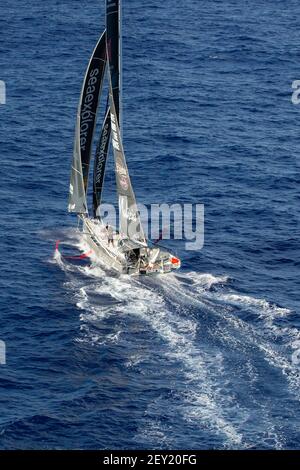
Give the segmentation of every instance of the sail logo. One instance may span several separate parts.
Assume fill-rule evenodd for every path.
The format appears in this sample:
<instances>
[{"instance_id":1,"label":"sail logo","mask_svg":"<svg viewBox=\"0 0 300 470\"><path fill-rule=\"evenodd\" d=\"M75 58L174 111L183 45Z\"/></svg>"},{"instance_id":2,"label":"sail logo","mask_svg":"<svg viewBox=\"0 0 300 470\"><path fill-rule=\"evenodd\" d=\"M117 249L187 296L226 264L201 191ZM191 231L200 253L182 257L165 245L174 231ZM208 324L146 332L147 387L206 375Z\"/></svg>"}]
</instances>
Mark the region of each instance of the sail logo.
<instances>
[{"instance_id":1,"label":"sail logo","mask_svg":"<svg viewBox=\"0 0 300 470\"><path fill-rule=\"evenodd\" d=\"M5 82L0 80L0 105L5 105L6 103L6 86Z\"/></svg>"},{"instance_id":2,"label":"sail logo","mask_svg":"<svg viewBox=\"0 0 300 470\"><path fill-rule=\"evenodd\" d=\"M115 115L111 112L111 118L112 140L113 146L116 150L120 151L120 145L119 140L117 127L116 123L116 119Z\"/></svg>"},{"instance_id":3,"label":"sail logo","mask_svg":"<svg viewBox=\"0 0 300 470\"><path fill-rule=\"evenodd\" d=\"M116 171L118 175L118 180L122 189L127 192L129 185L128 173L123 161L122 160L119 156L116 160ZM112 138L112 142L114 149L120 152L121 152L121 147L119 141L119 136L117 124L115 115L111 111L111 120Z\"/></svg>"},{"instance_id":4,"label":"sail logo","mask_svg":"<svg viewBox=\"0 0 300 470\"><path fill-rule=\"evenodd\" d=\"M106 148L109 135L109 123L106 123L103 129L103 132L99 151L98 166L97 164L95 179L96 184L97 184L101 183L103 172L103 167L105 163L106 158L105 157L105 150Z\"/></svg>"},{"instance_id":5,"label":"sail logo","mask_svg":"<svg viewBox=\"0 0 300 470\"><path fill-rule=\"evenodd\" d=\"M95 104L95 96L96 88L95 83L96 85L98 79L97 77L99 73L99 69L97 68L91 70L90 75L85 92L85 96L84 98L80 116L81 116L80 131L80 144L81 150L86 150L86 145L88 134L90 127L94 125L95 119L95 112L93 111L93 107Z\"/></svg>"},{"instance_id":6,"label":"sail logo","mask_svg":"<svg viewBox=\"0 0 300 470\"><path fill-rule=\"evenodd\" d=\"M119 181L122 188L126 191L128 188L129 187L127 170L126 169L123 164L123 163L119 157L117 160L116 158L116 171L118 175Z\"/></svg>"}]
</instances>

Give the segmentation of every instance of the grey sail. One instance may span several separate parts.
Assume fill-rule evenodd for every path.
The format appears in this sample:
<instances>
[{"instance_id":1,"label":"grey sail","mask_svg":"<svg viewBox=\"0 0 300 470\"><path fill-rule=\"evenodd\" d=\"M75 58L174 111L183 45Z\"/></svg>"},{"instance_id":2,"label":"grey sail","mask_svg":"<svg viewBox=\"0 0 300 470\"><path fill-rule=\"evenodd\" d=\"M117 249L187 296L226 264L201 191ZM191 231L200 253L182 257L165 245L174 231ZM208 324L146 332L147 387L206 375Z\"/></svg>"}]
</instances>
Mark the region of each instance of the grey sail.
<instances>
[{"instance_id":1,"label":"grey sail","mask_svg":"<svg viewBox=\"0 0 300 470\"><path fill-rule=\"evenodd\" d=\"M86 196L93 139L96 121L99 98L101 93L106 65L106 32L104 31L97 44L94 50L88 65L81 92L77 114L74 146L69 198L69 204L68 208L69 212L73 212L81 214L87 213L87 205Z\"/></svg>"},{"instance_id":2,"label":"grey sail","mask_svg":"<svg viewBox=\"0 0 300 470\"><path fill-rule=\"evenodd\" d=\"M99 210L101 202L101 198L103 187L106 164L109 148L111 129L110 115L110 111L109 107L108 108L104 120L99 141L97 146L94 164L93 192L93 207L94 217L99 216Z\"/></svg>"},{"instance_id":3,"label":"grey sail","mask_svg":"<svg viewBox=\"0 0 300 470\"><path fill-rule=\"evenodd\" d=\"M110 90L109 96L110 100L111 132L111 137L114 154L117 189L119 200L119 227L120 233L126 235L129 239L133 239L145 243L145 237L141 222L139 213L129 174L122 143L115 105L113 96L112 83L109 74Z\"/></svg>"},{"instance_id":4,"label":"grey sail","mask_svg":"<svg viewBox=\"0 0 300 470\"><path fill-rule=\"evenodd\" d=\"M80 152L80 138L79 133L76 132L74 146L73 159L71 171L71 175L69 193L69 197L68 212L74 212L78 214L87 214L87 203L85 190L83 180L82 166ZM76 129L80 124L80 117L81 116L77 115L77 124Z\"/></svg>"}]
</instances>

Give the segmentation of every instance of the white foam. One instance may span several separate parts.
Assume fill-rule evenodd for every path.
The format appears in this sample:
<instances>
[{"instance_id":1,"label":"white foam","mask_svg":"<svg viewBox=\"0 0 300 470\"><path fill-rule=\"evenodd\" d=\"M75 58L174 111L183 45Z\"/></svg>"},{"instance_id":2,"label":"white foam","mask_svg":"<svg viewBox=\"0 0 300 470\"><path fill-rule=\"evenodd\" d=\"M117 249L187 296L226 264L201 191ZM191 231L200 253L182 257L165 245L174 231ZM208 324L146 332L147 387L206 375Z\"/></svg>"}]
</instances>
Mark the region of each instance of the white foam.
<instances>
[{"instance_id":1,"label":"white foam","mask_svg":"<svg viewBox=\"0 0 300 470\"><path fill-rule=\"evenodd\" d=\"M138 365L143 362L145 358L144 354L137 353L133 353L129 358L126 363L126 367L130 368Z\"/></svg>"},{"instance_id":2,"label":"white foam","mask_svg":"<svg viewBox=\"0 0 300 470\"><path fill-rule=\"evenodd\" d=\"M220 395L215 386L214 381L218 376L211 377L212 365L216 368L216 357L211 358L204 355L195 344L195 339L197 331L197 322L189 318L182 317L168 310L163 296L153 289L146 289L135 282L134 290L130 291L135 293L131 300L143 297L146 303L147 308L140 309L140 302L130 303L130 309L132 313L137 315L150 324L152 328L169 345L166 353L171 360L175 360L183 365L183 372L186 377L189 393L182 395L183 401L178 412L184 414L184 419L193 421L195 426L203 423L215 432L225 436L228 446L240 446L243 438L241 432L226 419L226 409L223 408L227 400L225 393Z\"/></svg>"},{"instance_id":3,"label":"white foam","mask_svg":"<svg viewBox=\"0 0 300 470\"><path fill-rule=\"evenodd\" d=\"M247 296L239 296L230 294L220 296L229 302L233 301L236 306L246 306L262 321L255 325L248 323L237 317L234 313L226 314L226 320L237 330L243 333L246 344L252 343L263 353L266 360L269 364L279 369L286 378L290 386L290 391L300 399L300 369L292 361L292 350L294 342L300 340L300 332L296 328L290 327L282 327L275 324L274 320L287 316L291 313L289 309L282 308L272 304L264 300L252 298ZM279 349L275 346L279 339L281 343Z\"/></svg>"},{"instance_id":4,"label":"white foam","mask_svg":"<svg viewBox=\"0 0 300 470\"><path fill-rule=\"evenodd\" d=\"M211 289L212 286L219 285L223 285L229 282L229 277L224 275L225 276L215 276L209 273L201 273L193 271L190 272L186 273L185 276L189 279L193 280L193 286L196 287L196 286L200 287L200 290L207 290Z\"/></svg>"},{"instance_id":5,"label":"white foam","mask_svg":"<svg viewBox=\"0 0 300 470\"><path fill-rule=\"evenodd\" d=\"M60 251L57 248L54 252L53 257L53 259L56 263L57 261L57 264L61 266L63 263L62 264L62 259Z\"/></svg>"},{"instance_id":6,"label":"white foam","mask_svg":"<svg viewBox=\"0 0 300 470\"><path fill-rule=\"evenodd\" d=\"M76 279L68 284L76 294L76 302L80 310L81 332L78 341L99 345L118 342L122 336L121 330L103 335L96 330L100 322L112 315L123 316L133 315L148 323L165 344L164 353L168 359L179 363L187 385L186 392L180 391L181 402L175 405L175 413L181 414L185 420L196 426L206 427L224 438L224 447L235 448L245 448L250 445L247 441L247 427L242 428L252 412L240 405L233 407L234 397L229 387L220 389L220 382L226 383L228 371L224 369L222 353L212 357L203 351L201 343L197 343L202 324L189 315L191 307L210 312L214 317L219 317L229 325L223 332L225 340L236 344L237 349L251 342L263 353L266 360L285 374L293 388L300 385L300 379L288 358L274 349L254 325L248 323L237 316L234 307L245 308L256 314L268 331L297 339L298 332L288 327L283 329L273 324L275 319L288 317L290 311L267 301L224 291L223 287L228 283L228 276L214 276L208 273L171 274L166 276L158 276L148 283L136 278L123 275L110 277L96 262L90 266L75 267L74 271L84 275L84 279ZM275 429L267 411L261 408L262 417L265 427L259 434L269 440L270 447L281 448L282 438ZM153 436L153 442L165 433L158 423L156 428L151 419L146 427L149 439ZM247 367L250 383L255 384L258 374L253 363L248 363ZM113 301L113 305L98 304L94 295L109 296ZM127 367L132 367L143 361L143 355L134 355L127 361ZM81 239L78 245L84 252L87 248ZM65 263L58 257L58 264L65 270ZM236 330L239 334L239 340L233 335Z\"/></svg>"},{"instance_id":7,"label":"white foam","mask_svg":"<svg viewBox=\"0 0 300 470\"><path fill-rule=\"evenodd\" d=\"M95 293L112 296L118 303L106 310L102 307L97 306L90 302L87 289L81 289L79 294L80 298L78 306L86 311L79 316L84 325L82 332L85 340L89 339L93 344L103 344L103 339L99 338L92 327L95 321L99 321L106 316L113 310L113 315L133 315L148 323L151 327L163 340L168 345L165 353L171 360L181 363L187 381L191 388L191 395L184 394L178 412L183 413L185 419L191 421L200 426L204 423L208 427L224 436L229 447L241 445L242 435L226 418L226 411L222 409L226 401L226 396L217 394L217 388L213 384L209 371L212 370L211 361L204 360L199 349L194 344L198 326L197 322L193 319L175 314L169 310L163 294L159 293L155 287L146 286L137 279L128 276L110 277L101 277L101 286L96 287ZM135 364L141 361L141 356L131 362Z\"/></svg>"},{"instance_id":8,"label":"white foam","mask_svg":"<svg viewBox=\"0 0 300 470\"><path fill-rule=\"evenodd\" d=\"M245 306L252 311L254 311L258 316L263 317L268 317L269 319L273 319L279 317L285 317L291 313L290 309L280 307L276 305L271 303L264 299L259 299L245 295L240 295L230 293L232 294L224 294L220 297L232 305L241 306Z\"/></svg>"},{"instance_id":9,"label":"white foam","mask_svg":"<svg viewBox=\"0 0 300 470\"><path fill-rule=\"evenodd\" d=\"M90 266L86 266L82 267L79 268L81 273L90 278L91 277L102 279L106 274L103 268L97 264L91 264Z\"/></svg>"},{"instance_id":10,"label":"white foam","mask_svg":"<svg viewBox=\"0 0 300 470\"><path fill-rule=\"evenodd\" d=\"M202 304L215 315L219 315L232 325L235 329L244 335L245 344L251 342L257 346L263 353L268 363L279 369L289 382L291 391L298 396L300 396L300 368L292 363L292 352L293 344L300 340L300 332L297 328L289 326L281 326L275 321L282 319L287 319L292 312L287 308L281 307L264 299L257 298L232 292L224 294L223 290L210 291L211 286L222 284L228 282L229 277L225 276L216 277L206 274L194 272L190 272L184 276L193 281L191 287L187 286L188 290L196 290L198 294L192 300L192 304L197 304L200 296ZM232 307L245 308L256 316L258 321L257 325L248 323L237 316L237 312L228 310L227 306ZM227 336L227 340L235 342L243 350L242 342L227 333L223 332ZM281 340L281 346L280 351L276 349L275 342ZM224 306L222 311L219 307L220 303ZM189 296L184 296L185 302ZM211 301L217 303L211 305ZM205 303L208 299L209 303Z\"/></svg>"}]
</instances>

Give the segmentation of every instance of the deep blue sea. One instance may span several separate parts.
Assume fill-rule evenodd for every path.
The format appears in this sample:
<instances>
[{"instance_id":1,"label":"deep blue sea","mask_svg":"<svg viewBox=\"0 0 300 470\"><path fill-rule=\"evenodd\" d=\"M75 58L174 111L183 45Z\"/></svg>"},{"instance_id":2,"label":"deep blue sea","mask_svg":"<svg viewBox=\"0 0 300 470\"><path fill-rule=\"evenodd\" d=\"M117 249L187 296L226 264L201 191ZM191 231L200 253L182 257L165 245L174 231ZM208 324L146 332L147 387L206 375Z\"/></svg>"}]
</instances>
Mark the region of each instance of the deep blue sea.
<instances>
[{"instance_id":1,"label":"deep blue sea","mask_svg":"<svg viewBox=\"0 0 300 470\"><path fill-rule=\"evenodd\" d=\"M293 80L300 80L300 6L297 0L164 0L123 0L123 132L126 155L138 201L145 203L201 203L205 205L205 244L201 251L185 251L184 241L166 242L183 258L181 272L149 279L114 275L93 262L77 265L53 256L55 240L60 239L77 253L81 241L76 229L76 218L66 213L76 111L82 80L91 52L104 26L104 0L32 2L28 0L2 1L0 24L0 79L7 83L7 103L0 106L1 202L0 244L1 268L0 339L7 344L7 365L0 365L0 449L294 449L300 446L300 366L294 358L300 346L299 292L299 235L300 107L291 102ZM106 181L107 200L114 200L114 178L111 158Z\"/></svg>"}]
</instances>

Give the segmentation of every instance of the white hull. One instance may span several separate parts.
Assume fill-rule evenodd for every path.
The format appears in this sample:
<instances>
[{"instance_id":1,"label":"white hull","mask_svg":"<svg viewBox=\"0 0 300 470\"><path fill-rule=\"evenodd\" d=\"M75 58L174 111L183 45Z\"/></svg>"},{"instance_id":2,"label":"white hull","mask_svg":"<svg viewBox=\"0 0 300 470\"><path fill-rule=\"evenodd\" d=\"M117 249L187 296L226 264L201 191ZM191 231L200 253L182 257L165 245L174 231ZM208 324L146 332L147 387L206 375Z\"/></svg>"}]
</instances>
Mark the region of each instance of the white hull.
<instances>
[{"instance_id":1,"label":"white hull","mask_svg":"<svg viewBox=\"0 0 300 470\"><path fill-rule=\"evenodd\" d=\"M83 229L84 239L91 249L94 255L107 267L115 270L119 272L124 272L125 264L125 259L123 259L116 253L112 250L111 246L108 245L108 239L100 236L95 230L95 224L88 219L84 219L83 224Z\"/></svg>"},{"instance_id":2,"label":"white hull","mask_svg":"<svg viewBox=\"0 0 300 470\"><path fill-rule=\"evenodd\" d=\"M146 245L140 244L141 252L147 250L150 258L145 261L144 257L140 256L133 262L129 260L127 255L129 252L124 252L124 239L115 233L113 244L108 242L108 235L105 227L103 223L97 220L87 218L83 218L83 231L84 239L91 249L96 258L109 269L112 269L118 272L135 275L141 274L145 275L171 272L171 271L180 267L180 261L168 252L157 248L150 249ZM156 257L151 263L151 257Z\"/></svg>"}]
</instances>

